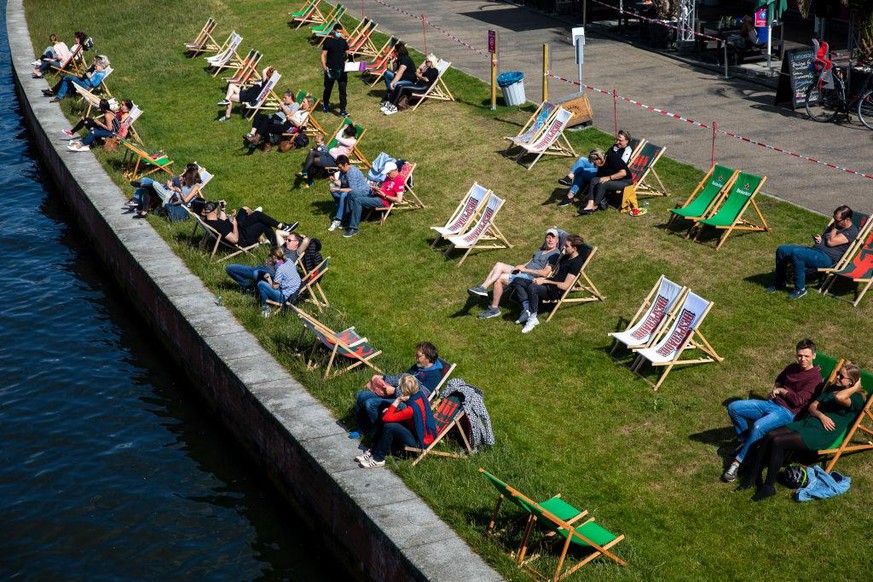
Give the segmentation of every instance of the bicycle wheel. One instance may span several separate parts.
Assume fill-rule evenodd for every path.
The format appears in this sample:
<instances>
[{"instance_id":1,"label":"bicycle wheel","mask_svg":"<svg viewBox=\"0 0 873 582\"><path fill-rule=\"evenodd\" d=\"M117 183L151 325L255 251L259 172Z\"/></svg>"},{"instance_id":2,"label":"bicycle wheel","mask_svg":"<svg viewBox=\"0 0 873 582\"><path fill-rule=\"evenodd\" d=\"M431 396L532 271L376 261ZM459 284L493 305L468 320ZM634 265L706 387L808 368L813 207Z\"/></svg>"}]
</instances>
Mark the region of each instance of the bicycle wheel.
<instances>
[{"instance_id":1,"label":"bicycle wheel","mask_svg":"<svg viewBox=\"0 0 873 582\"><path fill-rule=\"evenodd\" d=\"M861 122L869 129L873 130L873 89L863 94L859 99L857 106L857 113Z\"/></svg>"},{"instance_id":2,"label":"bicycle wheel","mask_svg":"<svg viewBox=\"0 0 873 582\"><path fill-rule=\"evenodd\" d=\"M836 115L838 109L839 99L838 93L836 89L818 88L816 81L807 88L805 100L805 109L808 116L812 119L818 122L832 122Z\"/></svg>"}]
</instances>

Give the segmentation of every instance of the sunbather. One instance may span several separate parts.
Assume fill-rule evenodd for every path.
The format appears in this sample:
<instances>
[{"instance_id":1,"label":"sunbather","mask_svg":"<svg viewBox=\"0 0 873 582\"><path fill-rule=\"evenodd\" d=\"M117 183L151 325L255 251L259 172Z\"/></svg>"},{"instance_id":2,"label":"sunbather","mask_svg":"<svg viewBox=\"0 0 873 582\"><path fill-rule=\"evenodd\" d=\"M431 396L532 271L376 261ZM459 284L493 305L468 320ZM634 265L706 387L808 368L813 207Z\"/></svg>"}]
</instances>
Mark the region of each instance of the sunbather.
<instances>
[{"instance_id":1,"label":"sunbather","mask_svg":"<svg viewBox=\"0 0 873 582\"><path fill-rule=\"evenodd\" d=\"M217 105L226 107L224 115L217 120L221 122L229 120L234 104L242 102L254 104L265 86L275 71L275 67L269 66L262 71L262 78L256 82L247 87L233 83L229 83L224 100L220 101Z\"/></svg>"},{"instance_id":2,"label":"sunbather","mask_svg":"<svg viewBox=\"0 0 873 582\"><path fill-rule=\"evenodd\" d=\"M76 134L80 129L87 127L88 131L87 135L80 141L71 141L68 145L68 149L72 151L81 152L89 151L92 144L98 139L104 139L113 136L118 130L120 125L115 113L111 110L109 101L106 99L100 99L99 104L99 115L95 117L82 118L71 130L63 130L63 133L66 137L73 138L77 137Z\"/></svg>"},{"instance_id":3,"label":"sunbather","mask_svg":"<svg viewBox=\"0 0 873 582\"><path fill-rule=\"evenodd\" d=\"M147 177L131 183L136 187L135 193L127 205L138 210L137 216L142 218L146 216L154 201L152 196L156 195L162 205L170 203L190 206L192 201L198 196L202 182L200 174L200 167L195 163L189 163L183 173L179 177L168 180L162 185Z\"/></svg>"},{"instance_id":4,"label":"sunbather","mask_svg":"<svg viewBox=\"0 0 873 582\"><path fill-rule=\"evenodd\" d=\"M262 308L262 314L266 319L272 312L266 300L281 304L287 301L294 302L301 285L301 278L293 261L286 260L281 246L274 246L271 250L270 255L275 272L274 276L268 272L264 273L262 278L257 283L257 288L260 304Z\"/></svg>"},{"instance_id":5,"label":"sunbather","mask_svg":"<svg viewBox=\"0 0 873 582\"><path fill-rule=\"evenodd\" d=\"M355 232L358 230L362 214L363 208L386 208L393 204L398 204L402 202L405 189L405 178L401 175L395 162L387 162L383 169L386 176L382 183L370 184L370 190L367 196L350 196L345 210L348 230Z\"/></svg>"},{"instance_id":6,"label":"sunbather","mask_svg":"<svg viewBox=\"0 0 873 582\"><path fill-rule=\"evenodd\" d=\"M436 65L438 61L437 57L432 53L427 56L424 64L415 73L415 83L409 84L395 85L386 97L386 102L380 110L386 115L391 115L398 112L401 102L405 97L407 100L415 94L423 94L428 90L439 77L439 71Z\"/></svg>"},{"instance_id":7,"label":"sunbather","mask_svg":"<svg viewBox=\"0 0 873 582\"><path fill-rule=\"evenodd\" d=\"M557 247L559 239L559 234L556 228L549 228L546 232L543 244L535 252L530 260L524 264L515 265L499 262L494 265L482 284L468 289L468 294L472 296L488 297L488 287L494 286L493 298L490 306L479 314L480 319L494 318L500 315L499 303L505 288L515 280L520 278L530 280L539 277L547 276L552 270L550 259L557 257L560 252Z\"/></svg>"},{"instance_id":8,"label":"sunbather","mask_svg":"<svg viewBox=\"0 0 873 582\"><path fill-rule=\"evenodd\" d=\"M624 157L629 157L630 148L627 144L627 136L619 132L618 141L605 155L603 151L599 149L592 150L589 155L589 159L597 168L597 176L591 179L586 197L586 205L579 213L583 215L590 215L600 210L605 210L607 206L606 195L608 191L621 190L632 183L632 174Z\"/></svg>"},{"instance_id":9,"label":"sunbather","mask_svg":"<svg viewBox=\"0 0 873 582\"><path fill-rule=\"evenodd\" d=\"M34 63L34 68L32 74L32 78L41 78L46 71L53 67L59 68L63 64L69 59L72 53L68 46L63 42L59 40L56 34L50 34L50 41L51 45L44 50L39 60ZM78 35L83 35L83 40L88 37L84 33L76 32L77 42L79 42Z\"/></svg>"},{"instance_id":10,"label":"sunbather","mask_svg":"<svg viewBox=\"0 0 873 582\"><path fill-rule=\"evenodd\" d=\"M103 55L95 57L92 67L93 71L84 73L80 76L66 75L52 88L43 90L45 96L53 97L52 102L57 102L62 100L72 90L74 84L89 90L93 90L101 85L106 73L105 69L110 66L109 59Z\"/></svg>"},{"instance_id":11,"label":"sunbather","mask_svg":"<svg viewBox=\"0 0 873 582\"><path fill-rule=\"evenodd\" d=\"M245 248L258 243L261 236L267 237L272 246L278 246L280 242L273 230L290 232L297 228L298 222L288 224L280 222L258 210L253 211L246 207L241 207L234 216L229 216L226 212L226 202L222 200L218 202L207 202L204 206L202 212L203 220L220 234L228 242Z\"/></svg>"},{"instance_id":12,"label":"sunbather","mask_svg":"<svg viewBox=\"0 0 873 582\"><path fill-rule=\"evenodd\" d=\"M373 447L355 459L362 468L376 468L385 466L385 457L390 453L393 443L398 440L407 446L425 448L436 439L436 424L427 398L422 390L417 379L409 375L403 375L400 379L398 388L399 394L384 412L375 434ZM400 404L407 405L401 409Z\"/></svg>"},{"instance_id":13,"label":"sunbather","mask_svg":"<svg viewBox=\"0 0 873 582\"><path fill-rule=\"evenodd\" d=\"M312 186L313 182L312 176L317 168L336 167L340 156L348 157L357 142L357 131L353 124L348 124L337 139L337 144L329 151L323 142L323 137L318 133L315 138L316 147L311 149L306 159L303 163L301 172L296 173L298 177L302 178L307 188Z\"/></svg>"},{"instance_id":14,"label":"sunbather","mask_svg":"<svg viewBox=\"0 0 873 582\"><path fill-rule=\"evenodd\" d=\"M837 374L835 385L810 405L808 416L782 427L771 430L765 436L756 455L754 469L752 473L755 477L756 492L752 499L758 501L775 495L775 480L785 459L785 454L790 451L807 452L829 448L838 437L849 427L863 407L867 398L860 381L860 369L855 364L845 364ZM751 488L750 480L740 485L739 489ZM762 478L765 466L767 470L766 480Z\"/></svg>"},{"instance_id":15,"label":"sunbather","mask_svg":"<svg viewBox=\"0 0 873 582\"><path fill-rule=\"evenodd\" d=\"M394 69L385 71L383 77L386 87L386 97L379 106L383 107L390 102L387 96L392 93L395 89L404 86L413 85L416 81L416 70L414 62L410 56L407 48L404 42L398 41L394 48Z\"/></svg>"},{"instance_id":16,"label":"sunbather","mask_svg":"<svg viewBox=\"0 0 873 582\"><path fill-rule=\"evenodd\" d=\"M590 182L597 174L597 167L589 155L586 157L580 157L567 175L559 179L559 184L570 187L568 193L564 199L559 202L558 206L570 205L579 191L587 191Z\"/></svg>"},{"instance_id":17,"label":"sunbather","mask_svg":"<svg viewBox=\"0 0 873 582\"><path fill-rule=\"evenodd\" d=\"M249 148L253 149L262 143L266 146L278 142L282 135L289 132L296 133L305 128L315 100L310 96L305 97L300 105L294 101L294 93L290 91L283 94L283 100L278 110L270 115L260 115L256 116L250 133L243 137L249 142Z\"/></svg>"},{"instance_id":18,"label":"sunbather","mask_svg":"<svg viewBox=\"0 0 873 582\"><path fill-rule=\"evenodd\" d=\"M331 183L329 188L332 196L336 202L336 208L333 219L327 231L333 231L340 225L345 213L347 205L347 200L356 197L367 197L370 191L370 186L360 169L352 165L346 155L340 155L335 162L339 170L337 177ZM359 230L348 227L343 238L349 238L356 235Z\"/></svg>"}]
</instances>

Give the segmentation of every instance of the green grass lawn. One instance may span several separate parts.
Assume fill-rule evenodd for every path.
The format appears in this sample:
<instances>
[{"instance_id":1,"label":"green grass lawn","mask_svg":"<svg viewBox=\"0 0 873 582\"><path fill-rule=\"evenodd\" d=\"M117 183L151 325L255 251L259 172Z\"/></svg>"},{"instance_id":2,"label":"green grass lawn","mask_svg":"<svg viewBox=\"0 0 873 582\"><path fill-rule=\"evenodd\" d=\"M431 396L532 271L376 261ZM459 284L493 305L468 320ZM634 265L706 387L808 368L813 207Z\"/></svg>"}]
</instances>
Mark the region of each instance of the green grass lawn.
<instances>
[{"instance_id":1,"label":"green grass lawn","mask_svg":"<svg viewBox=\"0 0 873 582\"><path fill-rule=\"evenodd\" d=\"M81 28L95 38L95 52L110 56L115 70L108 83L115 97L133 99L145 112L136 125L150 150L167 150L180 172L188 161L197 161L217 175L205 190L208 199L227 199L229 206L260 206L280 220L300 220L300 232L323 239L323 255L334 257L324 285L332 305L322 320L336 327L354 325L385 353L376 362L386 371L408 367L417 341L432 340L446 358L459 364L456 375L483 389L498 443L468 460L428 459L412 469L408 460L391 460L390 467L499 572L510 579L528 579L507 557L518 536L484 537L496 492L476 471L480 465L537 499L560 492L570 503L589 510L601 524L627 537L614 551L630 563L626 569L600 559L582 569L577 578L644 579L867 579L873 565L866 543L873 454L841 459L837 469L853 477L850 493L827 501L797 505L782 488L776 498L757 505L718 480L734 444L724 405L729 399L764 393L792 357L796 340L811 336L823 352L871 366L870 300L856 308L813 292L798 302L762 293L770 281L775 246L785 243L804 244L824 227L826 218L764 196L758 200L773 232L732 236L718 253L712 244L694 244L664 229L669 209L689 194L703 172L665 158L656 167L673 196L650 200L649 214L634 220L611 212L583 218L555 204L564 191L555 184L572 160L544 158L530 171L502 156L503 136L516 134L534 108L488 110L489 87L453 68L445 77L458 102L429 102L416 111L385 117L377 110L383 87L372 88L350 74L348 110L368 131L360 146L370 160L381 151L417 162L415 190L429 208L392 215L384 227L367 222L354 240L326 231L333 204L323 180L309 191L293 185L304 151L245 154L240 137L250 126L238 116L226 123L216 123L225 84L202 71L206 61L186 58L183 49L210 15L217 19L216 39L222 42L233 28L243 36L242 53L254 46L283 76L279 89L307 90L320 97L321 83L318 50L308 45L305 30L291 31L285 16L301 2L133 2L129 0L78 2L24 1L36 52L55 31L67 42ZM568 307L524 337L513 323L516 311L486 322L474 317L484 305L468 303L466 289L480 282L494 261L525 262L553 223L601 248L588 271L607 301ZM701 329L725 362L675 370L657 393L609 355L608 332L622 328L661 273L715 302ZM250 331L339 418L349 420L354 396L368 375L361 372L323 383L319 371L307 372L299 353L311 339L292 316L262 320L252 299L236 292L220 264L212 263L190 239L191 223L171 224L153 217L150 222ZM443 223L475 179L507 200L497 222L514 249L474 252L462 266L430 249L431 226ZM610 145L611 137L589 129L569 136L577 152ZM97 151L112 178L128 193L132 191L117 169L121 154ZM329 132L339 126L339 117L318 112L315 116ZM69 98L62 106L72 120L76 106ZM628 128L645 138L646 127ZM776 167L769 181L780 180Z\"/></svg>"}]
</instances>

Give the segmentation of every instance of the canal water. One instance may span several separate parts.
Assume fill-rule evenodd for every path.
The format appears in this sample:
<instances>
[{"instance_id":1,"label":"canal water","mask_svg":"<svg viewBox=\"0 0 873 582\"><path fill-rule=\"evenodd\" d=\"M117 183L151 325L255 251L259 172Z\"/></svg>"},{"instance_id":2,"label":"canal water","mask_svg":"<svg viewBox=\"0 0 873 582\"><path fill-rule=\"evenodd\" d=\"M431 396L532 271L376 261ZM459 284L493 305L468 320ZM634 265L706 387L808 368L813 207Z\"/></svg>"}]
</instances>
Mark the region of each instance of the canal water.
<instances>
[{"instance_id":1,"label":"canal water","mask_svg":"<svg viewBox=\"0 0 873 582\"><path fill-rule=\"evenodd\" d=\"M5 22L6 2L0 1L0 201L4 209L0 234L0 579L45 580L321 580L347 577L313 541L316 537L306 530L217 425L205 414L180 369L176 368L111 279L32 155L14 95Z\"/></svg>"}]
</instances>

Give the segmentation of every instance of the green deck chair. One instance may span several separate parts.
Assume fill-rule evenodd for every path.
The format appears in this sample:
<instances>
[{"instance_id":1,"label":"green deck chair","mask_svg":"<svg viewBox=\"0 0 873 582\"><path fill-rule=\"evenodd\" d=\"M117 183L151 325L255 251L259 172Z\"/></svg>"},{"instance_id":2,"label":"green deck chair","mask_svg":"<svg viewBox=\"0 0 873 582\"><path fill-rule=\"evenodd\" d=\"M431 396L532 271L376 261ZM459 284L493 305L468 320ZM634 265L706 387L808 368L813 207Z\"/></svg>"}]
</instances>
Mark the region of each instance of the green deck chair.
<instances>
[{"instance_id":1,"label":"green deck chair","mask_svg":"<svg viewBox=\"0 0 873 582\"><path fill-rule=\"evenodd\" d=\"M310 27L310 31L312 35L317 36L329 34L332 30L335 24L339 23L346 10L345 6L341 4L338 4L331 14L325 17L325 20L322 24Z\"/></svg>"},{"instance_id":2,"label":"green deck chair","mask_svg":"<svg viewBox=\"0 0 873 582\"><path fill-rule=\"evenodd\" d=\"M725 200L715 213L709 217L699 220L696 224L695 241L699 238L704 226L709 226L723 231L716 246L716 251L720 248L734 230L757 231L770 231L769 227L755 200L757 194L763 186L767 178L741 172L737 176ZM760 225L744 220L743 216L749 206L754 208L760 220Z\"/></svg>"},{"instance_id":3,"label":"green deck chair","mask_svg":"<svg viewBox=\"0 0 873 582\"><path fill-rule=\"evenodd\" d=\"M363 137L367 130L359 125L354 125L356 132L356 143L348 156L351 163L357 165L362 165L369 169L372 165L363 155L359 149L360 144ZM355 123L348 117L343 119L339 127L334 133L333 137L326 147L329 150L337 145L337 139L341 134L345 127Z\"/></svg>"},{"instance_id":4,"label":"green deck chair","mask_svg":"<svg viewBox=\"0 0 873 582\"><path fill-rule=\"evenodd\" d=\"M710 215L733 184L739 172L721 165L713 165L681 207L672 209L667 225L669 227L673 226L677 219L696 221Z\"/></svg>"},{"instance_id":5,"label":"green deck chair","mask_svg":"<svg viewBox=\"0 0 873 582\"><path fill-rule=\"evenodd\" d=\"M814 365L820 368L822 376L826 383L830 380L837 370L837 366L843 362L842 358L839 360L823 353L817 352L813 362Z\"/></svg>"},{"instance_id":6,"label":"green deck chair","mask_svg":"<svg viewBox=\"0 0 873 582\"><path fill-rule=\"evenodd\" d=\"M818 451L819 455L828 456L833 455L825 470L830 473L839 459L843 454L868 450L873 450L873 374L862 369L861 374L862 385L868 396L867 402L855 421L844 434L838 437L830 448ZM862 441L857 437L862 437L866 440Z\"/></svg>"}]
</instances>

